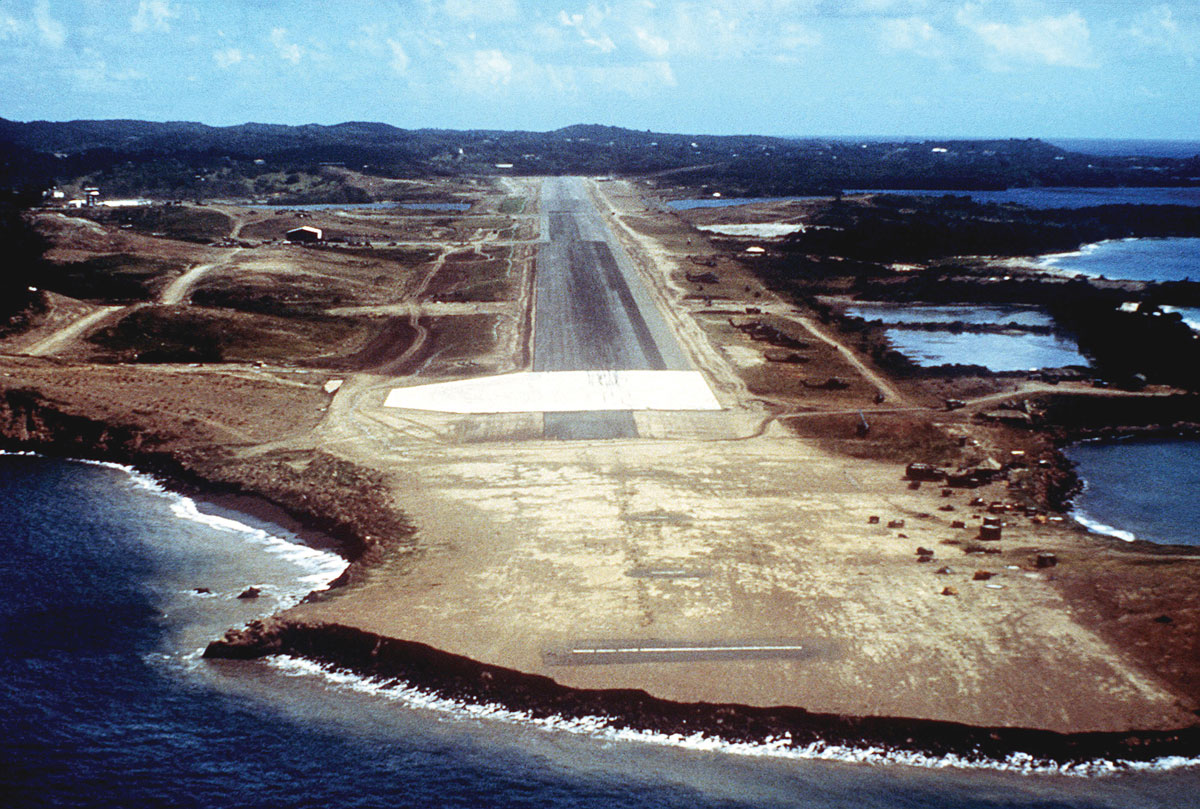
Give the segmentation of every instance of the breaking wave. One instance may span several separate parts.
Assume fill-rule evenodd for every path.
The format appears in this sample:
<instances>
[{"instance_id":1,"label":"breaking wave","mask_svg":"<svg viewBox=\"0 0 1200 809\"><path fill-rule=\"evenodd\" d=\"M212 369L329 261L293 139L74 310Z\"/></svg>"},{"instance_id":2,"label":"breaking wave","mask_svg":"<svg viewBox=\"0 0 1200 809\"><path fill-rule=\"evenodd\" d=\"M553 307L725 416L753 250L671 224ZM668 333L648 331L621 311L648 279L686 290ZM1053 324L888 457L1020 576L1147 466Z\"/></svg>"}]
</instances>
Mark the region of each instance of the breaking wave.
<instances>
[{"instance_id":1,"label":"breaking wave","mask_svg":"<svg viewBox=\"0 0 1200 809\"><path fill-rule=\"evenodd\" d=\"M466 721L489 721L520 724L548 731L569 733L605 741L667 746L702 752L717 752L740 756L850 763L900 765L929 769L991 770L1033 775L1060 775L1090 777L1135 772L1165 771L1200 766L1200 757L1167 756L1149 761L1097 760L1070 765L1037 759L1025 753L1014 753L1002 760L970 758L952 754L939 756L912 751L892 750L876 746L855 747L818 742L796 746L789 733L759 742L737 742L702 733L686 735L615 727L606 718L594 716L576 717L537 717L492 703L475 703L448 698L390 679L367 677L300 657L281 655L264 658L266 664L286 677L318 677L334 689L369 695L417 711L427 711Z\"/></svg>"},{"instance_id":2,"label":"breaking wave","mask_svg":"<svg viewBox=\"0 0 1200 809\"><path fill-rule=\"evenodd\" d=\"M159 480L126 464L108 461L84 459L72 459L74 463L111 469L122 472L133 487L166 499L173 517L196 523L221 532L235 534L245 541L259 546L266 551L294 565L304 573L296 580L307 588L301 596L312 590L323 590L346 569L348 562L337 554L289 541L270 532L229 517L201 512L193 498L170 490ZM34 451L0 451L0 455L32 457L46 457Z\"/></svg>"}]
</instances>

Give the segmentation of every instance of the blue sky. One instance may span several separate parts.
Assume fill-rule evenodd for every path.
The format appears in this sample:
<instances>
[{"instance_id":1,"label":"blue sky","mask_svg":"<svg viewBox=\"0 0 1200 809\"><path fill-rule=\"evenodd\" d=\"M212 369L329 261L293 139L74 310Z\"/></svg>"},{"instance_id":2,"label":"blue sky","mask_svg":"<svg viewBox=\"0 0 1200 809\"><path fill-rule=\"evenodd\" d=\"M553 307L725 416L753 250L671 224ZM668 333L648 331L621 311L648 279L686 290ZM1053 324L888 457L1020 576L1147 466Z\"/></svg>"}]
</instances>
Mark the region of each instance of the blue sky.
<instances>
[{"instance_id":1,"label":"blue sky","mask_svg":"<svg viewBox=\"0 0 1200 809\"><path fill-rule=\"evenodd\" d=\"M686 133L824 134L1058 137L1200 138L1200 2L1180 0L1162 3L1121 0L615 0L81 0L0 0L0 116L15 119L133 118L200 121L218 126L249 121L291 124L370 120L406 127L552 129L572 123L596 123Z\"/></svg>"}]
</instances>

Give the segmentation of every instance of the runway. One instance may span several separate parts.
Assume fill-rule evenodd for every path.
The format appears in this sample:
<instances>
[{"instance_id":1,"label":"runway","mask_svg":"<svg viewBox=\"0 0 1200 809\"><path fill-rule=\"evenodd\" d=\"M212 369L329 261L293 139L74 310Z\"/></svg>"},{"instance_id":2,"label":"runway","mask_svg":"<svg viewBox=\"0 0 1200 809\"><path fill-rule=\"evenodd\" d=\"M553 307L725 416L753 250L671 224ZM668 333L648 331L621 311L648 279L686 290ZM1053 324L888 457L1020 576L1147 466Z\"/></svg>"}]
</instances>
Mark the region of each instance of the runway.
<instances>
[{"instance_id":1,"label":"runway","mask_svg":"<svg viewBox=\"0 0 1200 809\"><path fill-rule=\"evenodd\" d=\"M539 250L537 261L533 364L534 371L655 370L691 370L691 366L644 287L628 257L589 194L584 179L563 176L544 180L540 203L546 240ZM636 427L630 410L599 412L548 412L545 417L545 437L567 439L636 437Z\"/></svg>"},{"instance_id":2,"label":"runway","mask_svg":"<svg viewBox=\"0 0 1200 809\"><path fill-rule=\"evenodd\" d=\"M701 375L691 365L582 178L558 177L543 180L540 201L542 229L536 265L532 344L532 373L393 389L385 404L390 407L468 413L543 412L543 436L556 439L637 438L634 410L716 410L721 408Z\"/></svg>"}]
</instances>

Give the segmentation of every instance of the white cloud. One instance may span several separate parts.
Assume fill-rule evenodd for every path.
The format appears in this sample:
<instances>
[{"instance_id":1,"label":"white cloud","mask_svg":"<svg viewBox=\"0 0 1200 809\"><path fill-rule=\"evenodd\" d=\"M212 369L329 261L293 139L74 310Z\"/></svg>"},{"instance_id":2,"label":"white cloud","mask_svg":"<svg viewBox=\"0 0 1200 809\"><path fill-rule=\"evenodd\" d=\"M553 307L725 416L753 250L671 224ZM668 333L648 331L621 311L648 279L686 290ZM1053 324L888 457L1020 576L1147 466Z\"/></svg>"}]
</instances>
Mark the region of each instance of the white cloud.
<instances>
[{"instance_id":1,"label":"white cloud","mask_svg":"<svg viewBox=\"0 0 1200 809\"><path fill-rule=\"evenodd\" d=\"M1023 19L1017 23L996 22L982 18L979 5L967 4L955 15L958 22L976 35L989 50L990 64L995 69L1010 69L1015 65L1041 64L1060 67L1089 68L1098 66L1092 47L1088 23L1076 10L1062 15Z\"/></svg>"},{"instance_id":2,"label":"white cloud","mask_svg":"<svg viewBox=\"0 0 1200 809\"><path fill-rule=\"evenodd\" d=\"M224 50L213 52L213 59L222 70L245 61L245 57L241 50L234 48L229 48Z\"/></svg>"},{"instance_id":3,"label":"white cloud","mask_svg":"<svg viewBox=\"0 0 1200 809\"><path fill-rule=\"evenodd\" d=\"M677 80L669 63L665 61L653 61L637 64L595 69L590 79L599 86L618 90L632 95L636 95L664 87L677 87Z\"/></svg>"},{"instance_id":4,"label":"white cloud","mask_svg":"<svg viewBox=\"0 0 1200 809\"><path fill-rule=\"evenodd\" d=\"M662 58L666 56L670 50L670 42L666 38L653 34L642 28L639 27L634 29L634 36L639 48L645 53L653 57Z\"/></svg>"},{"instance_id":5,"label":"white cloud","mask_svg":"<svg viewBox=\"0 0 1200 809\"><path fill-rule=\"evenodd\" d=\"M818 46L822 41L822 37L817 31L798 23L791 23L782 26L779 30L776 42L783 51L790 52L809 49Z\"/></svg>"},{"instance_id":6,"label":"white cloud","mask_svg":"<svg viewBox=\"0 0 1200 809\"><path fill-rule=\"evenodd\" d=\"M407 72L410 62L409 58L401 43L390 38L386 40L391 56L389 64L395 73L402 74Z\"/></svg>"},{"instance_id":7,"label":"white cloud","mask_svg":"<svg viewBox=\"0 0 1200 809\"><path fill-rule=\"evenodd\" d=\"M170 31L170 20L178 15L178 11L172 9L168 0L140 0L137 11L131 19L132 31L137 32L144 32L149 30Z\"/></svg>"},{"instance_id":8,"label":"white cloud","mask_svg":"<svg viewBox=\"0 0 1200 809\"><path fill-rule=\"evenodd\" d=\"M443 7L446 14L451 17L462 20L469 20L483 23L514 19L519 15L516 0L446 0Z\"/></svg>"},{"instance_id":9,"label":"white cloud","mask_svg":"<svg viewBox=\"0 0 1200 809\"><path fill-rule=\"evenodd\" d=\"M881 17L908 16L926 10L930 4L929 0L841 0L825 3L825 14L829 16L856 17Z\"/></svg>"},{"instance_id":10,"label":"white cloud","mask_svg":"<svg viewBox=\"0 0 1200 809\"><path fill-rule=\"evenodd\" d=\"M1190 67L1194 66L1200 53L1200 28L1181 21L1177 18L1171 6L1163 4L1144 11L1127 31L1131 37L1142 45L1163 52L1182 55Z\"/></svg>"},{"instance_id":11,"label":"white cloud","mask_svg":"<svg viewBox=\"0 0 1200 809\"><path fill-rule=\"evenodd\" d=\"M596 32L597 28L603 24L607 13L590 4L583 13L569 14L565 11L560 11L558 17L559 23L564 27L575 30L583 42L587 45L602 53L610 53L616 49L616 45L610 36L602 32Z\"/></svg>"},{"instance_id":12,"label":"white cloud","mask_svg":"<svg viewBox=\"0 0 1200 809\"><path fill-rule=\"evenodd\" d=\"M916 17L887 19L880 23L880 42L884 49L891 51L912 52L930 56L937 48L940 38L939 33L927 19Z\"/></svg>"},{"instance_id":13,"label":"white cloud","mask_svg":"<svg viewBox=\"0 0 1200 809\"><path fill-rule=\"evenodd\" d=\"M66 30L62 23L57 20L51 14L48 0L39 0L34 4L33 11L34 21L43 43L51 47L58 48L64 46L66 39Z\"/></svg>"},{"instance_id":14,"label":"white cloud","mask_svg":"<svg viewBox=\"0 0 1200 809\"><path fill-rule=\"evenodd\" d=\"M76 83L86 90L93 92L111 92L121 84L146 78L144 72L131 68L115 69L110 67L102 54L93 48L85 48L82 57L74 62L65 72L75 79Z\"/></svg>"},{"instance_id":15,"label":"white cloud","mask_svg":"<svg viewBox=\"0 0 1200 809\"><path fill-rule=\"evenodd\" d=\"M299 64L303 56L303 49L298 44L289 42L287 38L287 29L280 27L272 29L270 36L270 41L275 47L280 58L295 65Z\"/></svg>"},{"instance_id":16,"label":"white cloud","mask_svg":"<svg viewBox=\"0 0 1200 809\"><path fill-rule=\"evenodd\" d=\"M577 96L586 93L590 98L598 93L624 95L635 98L648 96L658 90L677 86L677 80L673 70L668 62L656 60L630 64L583 67L576 65L547 65L531 70L527 81L561 96Z\"/></svg>"},{"instance_id":17,"label":"white cloud","mask_svg":"<svg viewBox=\"0 0 1200 809\"><path fill-rule=\"evenodd\" d=\"M21 24L14 18L6 14L0 13L0 41L12 39L16 39L20 34L22 30Z\"/></svg>"},{"instance_id":18,"label":"white cloud","mask_svg":"<svg viewBox=\"0 0 1200 809\"><path fill-rule=\"evenodd\" d=\"M511 83L514 73L514 65L504 53L498 49L476 50L469 54L452 58L457 68L458 84L468 90L479 92L485 92L498 89Z\"/></svg>"},{"instance_id":19,"label":"white cloud","mask_svg":"<svg viewBox=\"0 0 1200 809\"><path fill-rule=\"evenodd\" d=\"M805 23L816 7L815 0L706 0L702 2L686 1L660 7L649 3L628 6L623 12L634 42L643 53L660 58L669 53L674 57L700 57L705 59L734 60L753 56L786 61L793 60L797 54L818 45L822 40L820 33Z\"/></svg>"}]
</instances>

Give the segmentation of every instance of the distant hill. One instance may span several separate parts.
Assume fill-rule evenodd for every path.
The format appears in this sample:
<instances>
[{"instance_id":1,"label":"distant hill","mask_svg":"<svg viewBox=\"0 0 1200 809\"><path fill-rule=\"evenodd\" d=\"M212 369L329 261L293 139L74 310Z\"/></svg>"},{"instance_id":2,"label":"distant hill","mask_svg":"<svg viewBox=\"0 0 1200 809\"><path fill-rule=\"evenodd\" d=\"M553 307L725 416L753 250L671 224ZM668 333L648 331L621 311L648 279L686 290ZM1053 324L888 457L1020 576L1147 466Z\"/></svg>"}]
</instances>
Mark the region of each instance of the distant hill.
<instances>
[{"instance_id":1,"label":"distant hill","mask_svg":"<svg viewBox=\"0 0 1200 809\"><path fill-rule=\"evenodd\" d=\"M1036 139L894 141L694 135L648 132L594 124L579 124L548 132L406 129L370 122L294 126L254 123L220 127L191 122L153 122L132 120L16 121L0 119L0 186L64 183L84 177L117 191L155 195L199 194L198 182L204 177L212 194L253 187L262 175L301 171L313 174L329 163L384 176L521 174L542 175L571 173L640 176L683 194L705 187L732 193L758 195L826 193L847 187L979 189L1031 185L1183 185L1200 183L1200 158L1150 157L1131 162L1128 158L1079 154Z\"/></svg>"}]
</instances>

